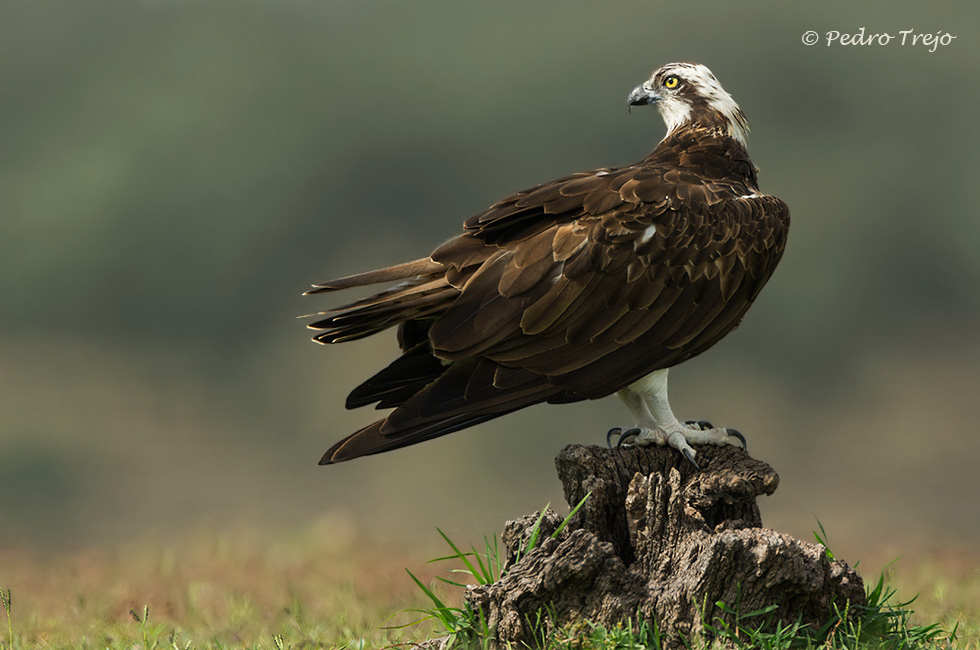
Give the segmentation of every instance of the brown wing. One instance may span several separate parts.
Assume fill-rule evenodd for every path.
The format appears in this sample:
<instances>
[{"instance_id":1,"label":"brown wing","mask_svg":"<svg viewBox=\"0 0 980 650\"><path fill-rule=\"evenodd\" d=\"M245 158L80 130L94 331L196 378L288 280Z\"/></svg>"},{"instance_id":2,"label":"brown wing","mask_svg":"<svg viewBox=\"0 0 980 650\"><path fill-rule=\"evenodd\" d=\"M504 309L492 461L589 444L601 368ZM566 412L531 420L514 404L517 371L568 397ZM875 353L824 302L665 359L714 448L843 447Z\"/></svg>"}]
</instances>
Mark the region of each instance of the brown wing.
<instances>
[{"instance_id":1,"label":"brown wing","mask_svg":"<svg viewBox=\"0 0 980 650\"><path fill-rule=\"evenodd\" d=\"M461 294L433 324L428 333L436 355L449 361L478 356L548 377L550 384L576 396L593 398L611 394L654 370L681 363L707 349L735 327L772 272L784 249L789 212L779 199L754 194L746 187L716 185L713 192L672 179L669 172L636 176L619 185L620 204L603 214L583 214L575 221L554 223L537 233L515 220L514 226L533 233L523 239L513 239L469 277Z\"/></svg>"},{"instance_id":2,"label":"brown wing","mask_svg":"<svg viewBox=\"0 0 980 650\"><path fill-rule=\"evenodd\" d=\"M710 172L733 162L686 144L688 155L701 155L703 174L650 160L628 168L574 175L509 197L466 222L467 233L448 242L426 259L321 285L314 291L326 291L390 280L403 280L394 288L335 310L336 314L311 324L320 342L336 342L363 337L397 324L404 355L350 393L348 408L377 403L379 408L396 408L385 418L347 437L327 451L320 463L331 463L414 444L544 401L565 402L608 395L656 369L675 365L705 350L734 328L770 275L784 250L789 210L776 198L757 195L752 170L734 179Z\"/></svg>"}]
</instances>

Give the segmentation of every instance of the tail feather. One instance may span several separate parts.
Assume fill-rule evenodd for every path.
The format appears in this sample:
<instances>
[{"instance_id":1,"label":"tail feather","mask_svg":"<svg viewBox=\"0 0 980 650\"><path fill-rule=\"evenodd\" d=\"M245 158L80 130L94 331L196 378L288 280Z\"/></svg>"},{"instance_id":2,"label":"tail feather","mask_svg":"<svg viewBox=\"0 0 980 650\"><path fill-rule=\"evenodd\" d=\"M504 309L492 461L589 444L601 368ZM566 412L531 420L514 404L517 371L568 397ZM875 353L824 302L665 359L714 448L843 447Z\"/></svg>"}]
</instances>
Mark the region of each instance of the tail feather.
<instances>
[{"instance_id":1,"label":"tail feather","mask_svg":"<svg viewBox=\"0 0 980 650\"><path fill-rule=\"evenodd\" d=\"M455 364L400 405L385 418L359 430L333 445L322 457L320 464L331 464L412 445L451 433L532 405L548 401L562 391L549 383L546 377L527 372L526 380L508 388L498 388L492 382L497 364L486 359L475 359Z\"/></svg>"},{"instance_id":2,"label":"tail feather","mask_svg":"<svg viewBox=\"0 0 980 650\"><path fill-rule=\"evenodd\" d=\"M429 276L414 278L404 281L395 286L362 299L338 307L332 308L327 312L321 312L321 314L364 309L372 307L388 302L395 297L402 299L420 294L430 293L437 290L446 288L449 284L444 276L433 279Z\"/></svg>"},{"instance_id":3,"label":"tail feather","mask_svg":"<svg viewBox=\"0 0 980 650\"><path fill-rule=\"evenodd\" d=\"M314 288L304 293L306 295L322 293L345 289L353 287L375 284L404 279L417 276L424 276L444 272L447 267L429 258L424 258L418 260L333 280L320 284L313 285Z\"/></svg>"},{"instance_id":4,"label":"tail feather","mask_svg":"<svg viewBox=\"0 0 980 650\"><path fill-rule=\"evenodd\" d=\"M311 316L328 316L307 325L310 329L325 331L313 337L315 341L326 344L342 342L363 338L388 328L411 320L429 317L444 310L449 303L459 295L459 290L451 286L445 277L446 267L427 258L404 264L335 280L320 285L306 294L333 291L358 286L401 280L397 285L351 303Z\"/></svg>"},{"instance_id":5,"label":"tail feather","mask_svg":"<svg viewBox=\"0 0 980 650\"><path fill-rule=\"evenodd\" d=\"M452 419L448 419L442 423L443 429L420 431L411 436L391 437L382 434L381 429L387 420L379 420L341 440L330 448L322 457L318 464L323 465L335 464L368 455L372 455L412 445L466 428L504 414L460 414Z\"/></svg>"},{"instance_id":6,"label":"tail feather","mask_svg":"<svg viewBox=\"0 0 980 650\"><path fill-rule=\"evenodd\" d=\"M342 312L334 316L308 324L308 328L318 330L327 330L313 338L320 343L336 343L363 338L388 328L410 320L424 318L443 311L448 303L458 295L457 290L450 288L442 288L431 292L409 295L403 298L395 293L388 301L361 308L356 308Z\"/></svg>"},{"instance_id":7,"label":"tail feather","mask_svg":"<svg viewBox=\"0 0 980 650\"><path fill-rule=\"evenodd\" d=\"M308 327L320 331L313 339L322 343L335 343L362 338L397 325L403 356L356 388L347 398L348 409L376 403L377 408L394 408L387 416L359 430L333 445L324 455L319 464L331 464L405 447L439 437L538 403L561 398L564 390L551 384L548 377L518 368L505 367L477 355L450 363L432 353L429 330L435 320L455 303L461 292L462 280L470 277L495 249L480 242L476 245L461 237L456 245L443 247L444 264L427 258L314 285L307 295L388 282L398 283L370 296L320 314ZM478 307L488 314L486 303Z\"/></svg>"},{"instance_id":8,"label":"tail feather","mask_svg":"<svg viewBox=\"0 0 980 650\"><path fill-rule=\"evenodd\" d=\"M410 349L388 366L355 388L347 397L346 408L351 409L369 405L378 402L378 408L390 408L401 405L446 371L448 367L431 354L431 349L426 341Z\"/></svg>"}]
</instances>

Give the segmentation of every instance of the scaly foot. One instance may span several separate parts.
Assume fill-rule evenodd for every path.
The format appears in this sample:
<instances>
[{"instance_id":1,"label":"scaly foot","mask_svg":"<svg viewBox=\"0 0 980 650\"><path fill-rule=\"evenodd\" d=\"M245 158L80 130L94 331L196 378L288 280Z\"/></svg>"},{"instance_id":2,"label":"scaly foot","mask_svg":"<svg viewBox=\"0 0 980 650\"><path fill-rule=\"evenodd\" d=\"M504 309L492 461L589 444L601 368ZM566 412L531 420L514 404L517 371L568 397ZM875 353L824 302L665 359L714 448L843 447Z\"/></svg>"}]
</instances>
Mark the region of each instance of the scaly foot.
<instances>
[{"instance_id":1,"label":"scaly foot","mask_svg":"<svg viewBox=\"0 0 980 650\"><path fill-rule=\"evenodd\" d=\"M674 426L653 428L635 428L624 430L617 428L611 429L607 434L607 444L612 448L612 437L619 436L616 447L637 445L646 446L653 444L668 445L680 451L684 457L698 469L701 469L695 460L696 452L690 444L712 444L717 445L732 444L747 449L745 437L735 429L725 428L715 428L705 421L689 421L682 424L678 422Z\"/></svg>"}]
</instances>

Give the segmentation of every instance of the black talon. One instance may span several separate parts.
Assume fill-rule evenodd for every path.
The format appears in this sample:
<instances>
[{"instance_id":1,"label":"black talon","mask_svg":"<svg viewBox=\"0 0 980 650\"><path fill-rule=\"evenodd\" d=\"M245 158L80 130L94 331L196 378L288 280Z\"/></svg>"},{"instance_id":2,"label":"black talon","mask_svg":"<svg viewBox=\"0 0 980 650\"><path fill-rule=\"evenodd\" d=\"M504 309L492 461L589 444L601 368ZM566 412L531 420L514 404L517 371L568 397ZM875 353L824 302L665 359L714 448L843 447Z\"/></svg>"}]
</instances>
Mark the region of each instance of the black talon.
<instances>
[{"instance_id":1,"label":"black talon","mask_svg":"<svg viewBox=\"0 0 980 650\"><path fill-rule=\"evenodd\" d=\"M607 447L611 449L614 448L612 441L613 436L619 436L621 440L623 431L620 427L616 427L607 431Z\"/></svg>"},{"instance_id":2,"label":"black talon","mask_svg":"<svg viewBox=\"0 0 980 650\"><path fill-rule=\"evenodd\" d=\"M701 469L697 462L695 461L693 453L690 448L685 448L681 450L683 456L694 466L696 470L700 471Z\"/></svg>"},{"instance_id":3,"label":"black talon","mask_svg":"<svg viewBox=\"0 0 980 650\"><path fill-rule=\"evenodd\" d=\"M616 447L618 448L622 447L627 439L635 438L637 436L642 432L639 428L633 428L622 432L622 434L617 443Z\"/></svg>"},{"instance_id":4,"label":"black talon","mask_svg":"<svg viewBox=\"0 0 980 650\"><path fill-rule=\"evenodd\" d=\"M683 422L686 426L696 426L702 430L708 430L714 428L710 422L703 420L696 421L691 420Z\"/></svg>"},{"instance_id":5,"label":"black talon","mask_svg":"<svg viewBox=\"0 0 980 650\"><path fill-rule=\"evenodd\" d=\"M743 446L743 450L747 452L747 442L745 437L738 430L727 428L726 433L731 436L738 438L741 442Z\"/></svg>"}]
</instances>

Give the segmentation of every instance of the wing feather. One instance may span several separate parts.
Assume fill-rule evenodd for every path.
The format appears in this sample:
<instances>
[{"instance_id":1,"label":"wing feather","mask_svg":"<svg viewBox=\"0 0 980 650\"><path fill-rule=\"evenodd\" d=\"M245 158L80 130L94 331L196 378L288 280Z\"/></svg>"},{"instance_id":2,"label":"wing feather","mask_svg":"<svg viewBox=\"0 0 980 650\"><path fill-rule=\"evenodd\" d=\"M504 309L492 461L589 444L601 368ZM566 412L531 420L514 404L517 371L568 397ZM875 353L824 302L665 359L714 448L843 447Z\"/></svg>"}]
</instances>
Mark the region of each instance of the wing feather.
<instances>
[{"instance_id":1,"label":"wing feather","mask_svg":"<svg viewBox=\"0 0 980 650\"><path fill-rule=\"evenodd\" d=\"M397 324L404 355L353 391L347 401L351 407L375 403L396 408L386 417L344 439L329 450L321 462L330 463L417 443L541 402L559 403L609 395L654 370L678 364L706 350L736 326L773 271L784 249L789 220L787 206L777 199L759 194L753 170L742 148L717 152L709 141L682 132L671 136L646 160L634 166L577 174L512 195L465 221L465 232L436 249L429 258L316 285L314 293L390 281L401 284L345 306L310 326L324 330L317 340L335 342L363 337Z\"/></svg>"}]
</instances>

